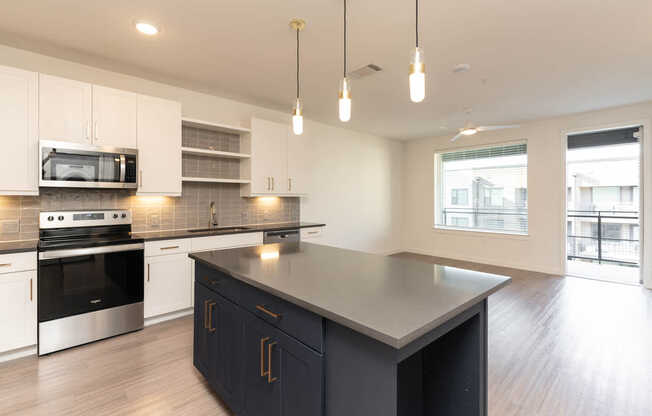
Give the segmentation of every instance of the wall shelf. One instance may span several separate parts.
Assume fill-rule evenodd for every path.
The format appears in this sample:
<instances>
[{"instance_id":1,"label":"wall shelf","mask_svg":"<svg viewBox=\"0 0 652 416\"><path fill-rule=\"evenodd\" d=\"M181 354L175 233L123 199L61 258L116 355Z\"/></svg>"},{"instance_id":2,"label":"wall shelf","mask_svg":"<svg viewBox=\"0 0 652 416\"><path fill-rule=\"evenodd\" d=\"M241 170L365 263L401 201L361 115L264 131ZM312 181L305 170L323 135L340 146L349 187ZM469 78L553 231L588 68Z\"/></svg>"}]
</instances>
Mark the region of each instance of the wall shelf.
<instances>
[{"instance_id":1,"label":"wall shelf","mask_svg":"<svg viewBox=\"0 0 652 416\"><path fill-rule=\"evenodd\" d=\"M244 184L248 184L252 181L245 179L235 179L213 178L191 177L183 177L182 180L184 182L190 182L213 183L227 183Z\"/></svg>"},{"instance_id":2,"label":"wall shelf","mask_svg":"<svg viewBox=\"0 0 652 416\"><path fill-rule=\"evenodd\" d=\"M216 123L196 119L186 118L182 118L182 125L185 126L198 128L208 130L237 134L249 133L251 129L243 127Z\"/></svg>"},{"instance_id":3,"label":"wall shelf","mask_svg":"<svg viewBox=\"0 0 652 416\"><path fill-rule=\"evenodd\" d=\"M182 153L187 154L208 157L220 158L241 159L249 158L252 157L248 154L231 152L219 151L189 147L182 147Z\"/></svg>"}]
</instances>

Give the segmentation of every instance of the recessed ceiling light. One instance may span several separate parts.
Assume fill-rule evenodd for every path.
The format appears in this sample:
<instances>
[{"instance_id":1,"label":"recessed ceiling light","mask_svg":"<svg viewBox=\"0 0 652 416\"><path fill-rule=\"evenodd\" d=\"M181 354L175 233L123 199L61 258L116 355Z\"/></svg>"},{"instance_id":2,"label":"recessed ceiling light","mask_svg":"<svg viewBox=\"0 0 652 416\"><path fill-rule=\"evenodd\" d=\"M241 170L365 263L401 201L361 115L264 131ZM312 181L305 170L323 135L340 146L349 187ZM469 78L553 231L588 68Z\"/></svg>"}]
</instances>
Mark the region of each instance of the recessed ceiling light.
<instances>
[{"instance_id":1,"label":"recessed ceiling light","mask_svg":"<svg viewBox=\"0 0 652 416\"><path fill-rule=\"evenodd\" d=\"M136 23L136 27L138 31L146 35L151 36L155 35L159 33L159 29L157 27L150 23L140 21Z\"/></svg>"}]
</instances>

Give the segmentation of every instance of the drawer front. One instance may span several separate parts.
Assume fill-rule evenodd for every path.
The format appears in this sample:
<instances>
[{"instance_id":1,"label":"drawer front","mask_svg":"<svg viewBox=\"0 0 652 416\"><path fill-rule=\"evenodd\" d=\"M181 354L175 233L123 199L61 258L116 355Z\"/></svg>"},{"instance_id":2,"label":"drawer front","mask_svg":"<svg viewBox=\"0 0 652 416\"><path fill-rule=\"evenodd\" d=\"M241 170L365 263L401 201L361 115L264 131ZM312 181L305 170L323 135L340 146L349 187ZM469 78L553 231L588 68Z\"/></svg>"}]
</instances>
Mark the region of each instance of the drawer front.
<instances>
[{"instance_id":1,"label":"drawer front","mask_svg":"<svg viewBox=\"0 0 652 416\"><path fill-rule=\"evenodd\" d=\"M191 251L195 252L246 246L255 246L263 243L263 233L258 232L256 233L248 233L213 236L192 238L192 244Z\"/></svg>"},{"instance_id":2,"label":"drawer front","mask_svg":"<svg viewBox=\"0 0 652 416\"><path fill-rule=\"evenodd\" d=\"M35 250L34 252L16 253L0 255L0 274L22 271L36 270L37 266L37 254Z\"/></svg>"},{"instance_id":3,"label":"drawer front","mask_svg":"<svg viewBox=\"0 0 652 416\"><path fill-rule=\"evenodd\" d=\"M304 240L320 237L322 235L323 231L323 227L310 227L308 228L302 228L301 231L301 239Z\"/></svg>"},{"instance_id":4,"label":"drawer front","mask_svg":"<svg viewBox=\"0 0 652 416\"><path fill-rule=\"evenodd\" d=\"M165 240L149 242L145 242L145 257L189 253L191 245L190 239L179 239L175 240Z\"/></svg>"},{"instance_id":5,"label":"drawer front","mask_svg":"<svg viewBox=\"0 0 652 416\"><path fill-rule=\"evenodd\" d=\"M242 283L240 305L258 317L311 347L319 352L323 352L323 321L321 317L282 299L258 289L252 286Z\"/></svg>"},{"instance_id":6,"label":"drawer front","mask_svg":"<svg viewBox=\"0 0 652 416\"><path fill-rule=\"evenodd\" d=\"M245 284L223 273L208 267L197 261L195 261L195 281L199 282L211 290L221 295L225 298L237 304L240 303L242 287L246 285Z\"/></svg>"}]
</instances>

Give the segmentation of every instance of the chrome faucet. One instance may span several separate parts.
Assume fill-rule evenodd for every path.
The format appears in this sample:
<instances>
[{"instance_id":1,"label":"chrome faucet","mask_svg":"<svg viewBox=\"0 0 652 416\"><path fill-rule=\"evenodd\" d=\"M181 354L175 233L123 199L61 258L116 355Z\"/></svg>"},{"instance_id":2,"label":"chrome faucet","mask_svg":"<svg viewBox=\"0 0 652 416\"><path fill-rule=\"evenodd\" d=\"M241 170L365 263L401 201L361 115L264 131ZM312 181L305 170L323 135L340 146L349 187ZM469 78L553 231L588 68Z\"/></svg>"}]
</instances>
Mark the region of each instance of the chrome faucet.
<instances>
[{"instance_id":1,"label":"chrome faucet","mask_svg":"<svg viewBox=\"0 0 652 416\"><path fill-rule=\"evenodd\" d=\"M211 227L216 227L218 226L218 222L216 218L216 209L215 202L211 201L209 206L211 219L210 217L208 226Z\"/></svg>"}]
</instances>

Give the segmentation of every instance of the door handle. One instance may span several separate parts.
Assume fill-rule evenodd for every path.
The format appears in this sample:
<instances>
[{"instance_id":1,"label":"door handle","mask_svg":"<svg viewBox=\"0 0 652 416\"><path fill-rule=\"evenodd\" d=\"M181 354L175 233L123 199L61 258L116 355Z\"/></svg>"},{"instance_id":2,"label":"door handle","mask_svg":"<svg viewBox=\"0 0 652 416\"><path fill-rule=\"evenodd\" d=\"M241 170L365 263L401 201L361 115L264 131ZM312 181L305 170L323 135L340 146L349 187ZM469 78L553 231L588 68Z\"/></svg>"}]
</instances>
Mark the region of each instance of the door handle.
<instances>
[{"instance_id":1,"label":"door handle","mask_svg":"<svg viewBox=\"0 0 652 416\"><path fill-rule=\"evenodd\" d=\"M208 300L205 300L204 303L204 328L207 329L208 329Z\"/></svg>"},{"instance_id":2,"label":"door handle","mask_svg":"<svg viewBox=\"0 0 652 416\"><path fill-rule=\"evenodd\" d=\"M272 377L272 350L273 346L277 344L277 342L273 342L269 344L268 345L268 371L267 369L268 384L272 384L274 382L278 380L278 378L276 377Z\"/></svg>"},{"instance_id":3,"label":"door handle","mask_svg":"<svg viewBox=\"0 0 652 416\"><path fill-rule=\"evenodd\" d=\"M208 328L207 328L209 332L215 332L216 330L217 329L213 327L212 319L212 315L213 307L217 304L214 302L210 301L207 306L208 306Z\"/></svg>"},{"instance_id":4,"label":"door handle","mask_svg":"<svg viewBox=\"0 0 652 416\"><path fill-rule=\"evenodd\" d=\"M263 306L261 305L256 305L256 309L266 314L275 319L279 319L281 316L281 314L275 313L269 310Z\"/></svg>"},{"instance_id":5,"label":"door handle","mask_svg":"<svg viewBox=\"0 0 652 416\"><path fill-rule=\"evenodd\" d=\"M268 373L265 371L264 358L264 348L265 344L269 339L269 337L265 337L260 339L260 363L261 377L265 377Z\"/></svg>"}]
</instances>

